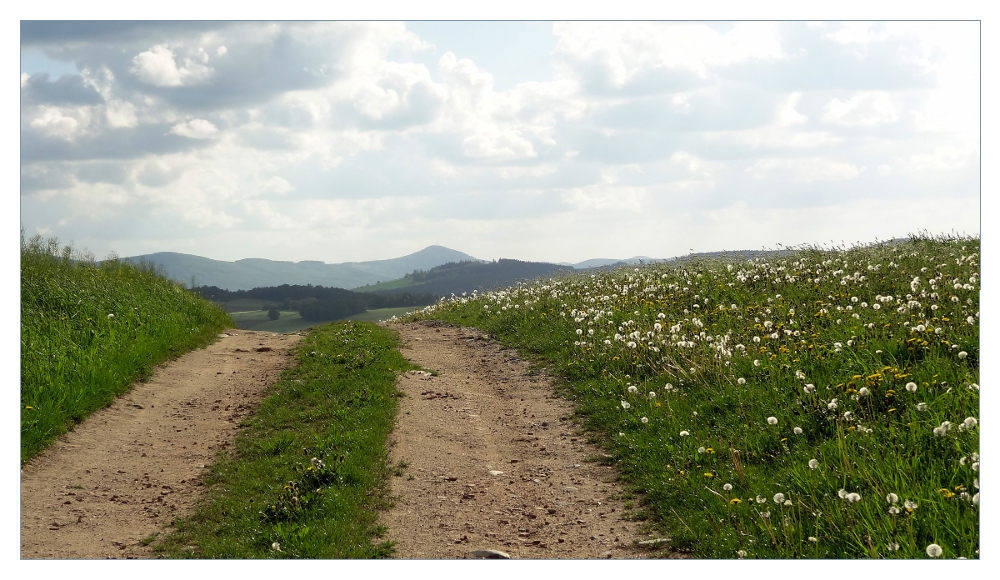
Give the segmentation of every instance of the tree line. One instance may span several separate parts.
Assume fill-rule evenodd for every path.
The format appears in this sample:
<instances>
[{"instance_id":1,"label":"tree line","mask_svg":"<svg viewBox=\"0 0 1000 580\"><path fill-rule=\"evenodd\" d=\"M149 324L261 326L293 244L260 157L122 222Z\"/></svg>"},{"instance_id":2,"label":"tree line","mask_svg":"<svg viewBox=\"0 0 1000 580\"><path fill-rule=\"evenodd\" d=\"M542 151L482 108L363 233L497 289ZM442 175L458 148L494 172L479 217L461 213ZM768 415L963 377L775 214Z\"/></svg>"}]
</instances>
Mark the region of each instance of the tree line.
<instances>
[{"instance_id":1,"label":"tree line","mask_svg":"<svg viewBox=\"0 0 1000 580\"><path fill-rule=\"evenodd\" d=\"M395 307L424 306L433 304L438 298L428 292L416 293L412 292L390 293L358 293L339 288L308 285L285 285L271 287L260 287L249 290L232 291L213 286L200 286L193 290L204 298L218 302L228 302L240 299L257 299L266 301L262 309L267 310L275 308L287 311L298 311L302 318L309 321L326 321L344 318L370 310Z\"/></svg>"}]
</instances>

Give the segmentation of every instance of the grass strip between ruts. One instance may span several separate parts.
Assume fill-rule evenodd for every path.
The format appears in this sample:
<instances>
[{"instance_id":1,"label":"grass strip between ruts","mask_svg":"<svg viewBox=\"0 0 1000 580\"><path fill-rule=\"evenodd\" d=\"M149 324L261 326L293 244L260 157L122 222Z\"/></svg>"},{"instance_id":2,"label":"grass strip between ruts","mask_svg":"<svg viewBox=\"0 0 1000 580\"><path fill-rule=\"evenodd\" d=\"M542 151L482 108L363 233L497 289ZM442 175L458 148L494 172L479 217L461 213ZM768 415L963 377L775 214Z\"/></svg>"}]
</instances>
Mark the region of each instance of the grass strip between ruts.
<instances>
[{"instance_id":1,"label":"grass strip between ruts","mask_svg":"<svg viewBox=\"0 0 1000 580\"><path fill-rule=\"evenodd\" d=\"M254 415L245 421L232 452L221 452L205 481L208 492L192 516L174 521L177 530L155 544L163 557L225 558L229 559L282 558L337 559L383 557L391 553L392 543L377 540L386 531L378 522L378 512L389 507L388 476L397 471L388 465L387 439L394 426L399 392L395 385L397 374L413 367L396 349L398 337L393 331L368 323L342 321L315 328L297 348L299 366L284 372Z\"/></svg>"}]
</instances>

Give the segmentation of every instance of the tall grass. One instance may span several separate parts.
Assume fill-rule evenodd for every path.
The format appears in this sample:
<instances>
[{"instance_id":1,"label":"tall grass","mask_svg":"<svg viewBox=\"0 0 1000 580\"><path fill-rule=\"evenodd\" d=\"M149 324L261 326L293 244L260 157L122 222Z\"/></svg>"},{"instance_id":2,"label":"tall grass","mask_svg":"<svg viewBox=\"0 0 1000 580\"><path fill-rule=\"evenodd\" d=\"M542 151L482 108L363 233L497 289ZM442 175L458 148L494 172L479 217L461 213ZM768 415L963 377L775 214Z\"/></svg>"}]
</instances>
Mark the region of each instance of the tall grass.
<instances>
[{"instance_id":1,"label":"tall grass","mask_svg":"<svg viewBox=\"0 0 1000 580\"><path fill-rule=\"evenodd\" d=\"M627 482L645 496L645 518L674 538L674 546L705 558L974 558L979 556L979 239L921 236L904 243L824 250L810 247L782 257L702 261L623 268L607 273L550 279L495 292L452 298L417 315L473 325L496 334L504 342L552 362L578 398L578 412L604 440Z\"/></svg>"},{"instance_id":2,"label":"tall grass","mask_svg":"<svg viewBox=\"0 0 1000 580\"><path fill-rule=\"evenodd\" d=\"M61 248L57 240L36 236L27 241L21 232L21 463L27 461L73 425L129 389L134 380L147 378L157 363L213 341L218 330L234 325L225 311L197 297L157 273L150 265L134 265L111 258L96 265L91 256L74 252L69 246Z\"/></svg>"}]
</instances>

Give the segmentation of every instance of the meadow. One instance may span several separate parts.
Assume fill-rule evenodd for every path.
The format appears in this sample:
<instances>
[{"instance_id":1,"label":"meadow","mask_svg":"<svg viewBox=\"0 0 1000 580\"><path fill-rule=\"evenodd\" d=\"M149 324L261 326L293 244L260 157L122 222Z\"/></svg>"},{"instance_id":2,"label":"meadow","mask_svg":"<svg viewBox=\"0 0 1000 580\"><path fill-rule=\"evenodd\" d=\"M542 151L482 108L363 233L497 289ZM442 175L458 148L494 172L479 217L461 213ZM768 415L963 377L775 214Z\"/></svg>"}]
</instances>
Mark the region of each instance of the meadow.
<instances>
[{"instance_id":1,"label":"meadow","mask_svg":"<svg viewBox=\"0 0 1000 580\"><path fill-rule=\"evenodd\" d=\"M69 246L61 248L57 240L36 236L27 241L21 232L21 460L22 464L95 410L105 407L137 381L149 377L155 365L213 341L219 331L234 324L225 312L209 302L196 297L158 273L153 267L109 259L96 264L91 256L74 252Z\"/></svg>"},{"instance_id":2,"label":"meadow","mask_svg":"<svg viewBox=\"0 0 1000 580\"><path fill-rule=\"evenodd\" d=\"M781 256L700 260L621 268L606 273L552 277L493 292L454 296L407 318L436 318L489 331L503 343L547 363L562 380L561 389L576 401L579 417L608 452L641 505L637 515L648 528L672 537L672 548L703 558L977 558L979 554L979 335L980 239L918 234L903 242L829 249L802 248Z\"/></svg>"}]
</instances>

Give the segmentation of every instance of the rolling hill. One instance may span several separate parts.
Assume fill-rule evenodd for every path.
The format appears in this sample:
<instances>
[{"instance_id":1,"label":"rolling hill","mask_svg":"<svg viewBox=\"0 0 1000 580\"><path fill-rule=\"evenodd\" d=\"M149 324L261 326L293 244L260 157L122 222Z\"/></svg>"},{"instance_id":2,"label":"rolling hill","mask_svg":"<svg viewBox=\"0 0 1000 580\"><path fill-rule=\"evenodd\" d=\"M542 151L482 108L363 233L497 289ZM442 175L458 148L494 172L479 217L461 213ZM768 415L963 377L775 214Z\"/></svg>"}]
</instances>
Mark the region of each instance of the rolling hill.
<instances>
[{"instance_id":1,"label":"rolling hill","mask_svg":"<svg viewBox=\"0 0 1000 580\"><path fill-rule=\"evenodd\" d=\"M333 264L317 261L288 262L256 258L248 258L232 262L215 260L194 255L171 252L165 252L122 258L135 264L142 261L159 265L167 276L175 280L184 280L188 285L213 286L229 290L248 290L253 288L284 285L309 284L341 288L353 288L382 281L398 279L415 270L425 270L450 262L479 260L461 252L440 246L430 246L422 250L399 258L362 262L350 262Z\"/></svg>"}]
</instances>

